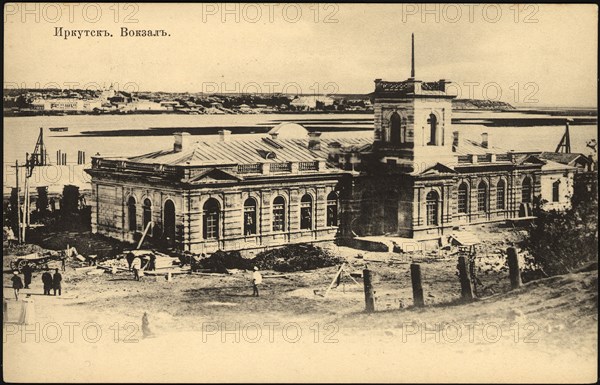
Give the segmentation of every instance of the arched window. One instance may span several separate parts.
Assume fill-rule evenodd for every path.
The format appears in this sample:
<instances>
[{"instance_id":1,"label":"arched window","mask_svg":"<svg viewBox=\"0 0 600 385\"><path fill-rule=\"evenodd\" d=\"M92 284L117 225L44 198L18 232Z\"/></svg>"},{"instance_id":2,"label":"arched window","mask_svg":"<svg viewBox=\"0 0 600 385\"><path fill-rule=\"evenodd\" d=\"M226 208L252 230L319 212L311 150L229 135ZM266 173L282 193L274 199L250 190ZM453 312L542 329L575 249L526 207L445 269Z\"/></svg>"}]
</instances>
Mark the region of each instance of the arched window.
<instances>
[{"instance_id":1,"label":"arched window","mask_svg":"<svg viewBox=\"0 0 600 385\"><path fill-rule=\"evenodd\" d=\"M338 226L338 197L335 191L332 191L327 197L327 226L329 227Z\"/></svg>"},{"instance_id":2,"label":"arched window","mask_svg":"<svg viewBox=\"0 0 600 385\"><path fill-rule=\"evenodd\" d=\"M438 144L437 137L437 127L438 123L437 122L437 118L434 114L430 114L428 119L427 122L429 124L430 132L430 141L429 139L428 145L436 145Z\"/></svg>"},{"instance_id":3,"label":"arched window","mask_svg":"<svg viewBox=\"0 0 600 385\"><path fill-rule=\"evenodd\" d=\"M505 208L506 185L503 179L502 178L498 183L497 185L496 200L496 208L499 210L504 210Z\"/></svg>"},{"instance_id":4,"label":"arched window","mask_svg":"<svg viewBox=\"0 0 600 385\"><path fill-rule=\"evenodd\" d=\"M256 234L256 201L252 198L248 198L244 203L244 234L247 236Z\"/></svg>"},{"instance_id":5,"label":"arched window","mask_svg":"<svg viewBox=\"0 0 600 385\"><path fill-rule=\"evenodd\" d=\"M523 181L521 190L522 196L522 203L531 203L532 201L532 182L530 177L526 177Z\"/></svg>"},{"instance_id":6,"label":"arched window","mask_svg":"<svg viewBox=\"0 0 600 385\"><path fill-rule=\"evenodd\" d=\"M487 212L488 200L487 187L486 183L482 181L482 182L479 183L477 192L478 202L477 208L479 212Z\"/></svg>"},{"instance_id":7,"label":"arched window","mask_svg":"<svg viewBox=\"0 0 600 385\"><path fill-rule=\"evenodd\" d=\"M401 119L400 115L396 112L395 112L391 115L390 122L390 143L395 144L401 143L400 142L401 123Z\"/></svg>"},{"instance_id":8,"label":"arched window","mask_svg":"<svg viewBox=\"0 0 600 385\"><path fill-rule=\"evenodd\" d=\"M468 187L467 183L464 182L459 185L458 192L458 213L467 213L468 211L468 202L469 194Z\"/></svg>"},{"instance_id":9,"label":"arched window","mask_svg":"<svg viewBox=\"0 0 600 385\"><path fill-rule=\"evenodd\" d=\"M150 199L146 198L143 203L143 225L144 231L148 225L148 223L150 223L152 219L152 204Z\"/></svg>"},{"instance_id":10,"label":"arched window","mask_svg":"<svg viewBox=\"0 0 600 385\"><path fill-rule=\"evenodd\" d=\"M300 225L301 229L312 229L312 198L309 194L305 194L301 199L300 220Z\"/></svg>"},{"instance_id":11,"label":"arched window","mask_svg":"<svg viewBox=\"0 0 600 385\"><path fill-rule=\"evenodd\" d=\"M175 240L176 226L175 221L176 217L175 212L175 206L172 200L168 200L164 203L163 224L164 237L171 240Z\"/></svg>"},{"instance_id":12,"label":"arched window","mask_svg":"<svg viewBox=\"0 0 600 385\"><path fill-rule=\"evenodd\" d=\"M435 191L431 190L426 197L426 221L428 226L437 226L438 222L439 194Z\"/></svg>"},{"instance_id":13,"label":"arched window","mask_svg":"<svg viewBox=\"0 0 600 385\"><path fill-rule=\"evenodd\" d=\"M556 180L558 181L553 182L552 187L552 201L555 202L559 202L560 200L560 180Z\"/></svg>"},{"instance_id":14,"label":"arched window","mask_svg":"<svg viewBox=\"0 0 600 385\"><path fill-rule=\"evenodd\" d=\"M135 199L132 195L128 200L127 207L128 205L128 227L129 231L137 231L137 224L136 205L136 201Z\"/></svg>"},{"instance_id":15,"label":"arched window","mask_svg":"<svg viewBox=\"0 0 600 385\"><path fill-rule=\"evenodd\" d=\"M283 197L279 196L274 199L273 204L273 231L285 231L285 201Z\"/></svg>"},{"instance_id":16,"label":"arched window","mask_svg":"<svg viewBox=\"0 0 600 385\"><path fill-rule=\"evenodd\" d=\"M219 239L219 220L220 206L218 201L213 198L209 198L205 203L203 207L203 233L204 239L210 240Z\"/></svg>"}]
</instances>

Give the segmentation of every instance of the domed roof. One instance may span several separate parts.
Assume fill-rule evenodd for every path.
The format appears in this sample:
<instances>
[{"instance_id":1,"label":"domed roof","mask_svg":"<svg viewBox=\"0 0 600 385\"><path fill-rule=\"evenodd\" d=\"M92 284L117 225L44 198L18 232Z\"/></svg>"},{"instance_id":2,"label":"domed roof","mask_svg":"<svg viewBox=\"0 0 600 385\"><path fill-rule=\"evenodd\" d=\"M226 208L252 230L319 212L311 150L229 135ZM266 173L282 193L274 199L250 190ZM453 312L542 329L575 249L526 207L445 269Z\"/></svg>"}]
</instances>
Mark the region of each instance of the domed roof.
<instances>
[{"instance_id":1,"label":"domed roof","mask_svg":"<svg viewBox=\"0 0 600 385\"><path fill-rule=\"evenodd\" d=\"M301 125L296 123L286 122L282 122L272 128L268 133L270 134L277 133L279 138L306 138L308 131L306 128Z\"/></svg>"}]
</instances>

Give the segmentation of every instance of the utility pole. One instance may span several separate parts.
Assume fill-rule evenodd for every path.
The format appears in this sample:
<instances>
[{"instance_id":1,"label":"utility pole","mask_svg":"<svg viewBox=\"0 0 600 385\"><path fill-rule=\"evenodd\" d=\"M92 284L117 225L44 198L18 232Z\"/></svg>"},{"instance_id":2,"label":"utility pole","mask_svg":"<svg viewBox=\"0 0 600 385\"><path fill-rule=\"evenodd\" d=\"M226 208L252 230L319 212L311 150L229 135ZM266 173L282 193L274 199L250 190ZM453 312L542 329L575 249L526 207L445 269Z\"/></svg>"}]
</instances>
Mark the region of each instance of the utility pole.
<instances>
[{"instance_id":1,"label":"utility pole","mask_svg":"<svg viewBox=\"0 0 600 385\"><path fill-rule=\"evenodd\" d=\"M21 211L20 202L19 181L19 167L18 160L15 161L16 179L16 184L17 206L16 204L17 211L18 233L18 243L20 244L22 243L21 222L21 214L20 209Z\"/></svg>"}]
</instances>

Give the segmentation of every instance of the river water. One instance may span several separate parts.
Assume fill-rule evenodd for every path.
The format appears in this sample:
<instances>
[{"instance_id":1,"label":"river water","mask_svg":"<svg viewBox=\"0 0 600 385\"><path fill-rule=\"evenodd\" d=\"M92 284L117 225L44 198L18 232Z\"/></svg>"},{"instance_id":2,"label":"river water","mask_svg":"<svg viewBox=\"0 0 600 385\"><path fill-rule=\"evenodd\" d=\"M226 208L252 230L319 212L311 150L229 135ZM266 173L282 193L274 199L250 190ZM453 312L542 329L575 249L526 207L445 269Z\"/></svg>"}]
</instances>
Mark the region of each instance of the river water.
<instances>
[{"instance_id":1,"label":"river water","mask_svg":"<svg viewBox=\"0 0 600 385\"><path fill-rule=\"evenodd\" d=\"M266 114L244 115L179 115L173 114L141 115L87 115L8 117L3 118L4 129L3 156L5 176L3 185L14 184L14 180L7 180L7 171L16 161L24 162L26 152L33 152L40 127L44 127L44 138L50 162L55 163L58 149L67 154L67 162L76 163L78 150L85 151L87 163L93 154L127 156L135 155L172 147L173 139L170 133L178 130L172 128L187 128L195 135L199 135L209 127L231 128L234 139L258 134L235 134L236 129L243 128L249 133L249 126L263 131L283 121L299 121L307 126L326 131L328 127L336 127L336 132L323 132L323 137L372 137L372 114ZM516 151L554 151L564 132L564 125L499 126L485 127L485 120L494 118L527 119L539 117L548 118L545 114L533 115L516 112L460 111L453 114L454 118L471 120L470 124L454 124L451 130L458 130L462 137L479 141L483 132L488 132L490 145ZM597 137L597 124L578 125L574 124L570 128L572 152L590 153L585 142ZM49 132L48 127L69 127L68 132ZM217 135L202 135L202 140L215 140ZM353 131L339 131L345 127ZM101 136L93 135L102 130Z\"/></svg>"}]
</instances>

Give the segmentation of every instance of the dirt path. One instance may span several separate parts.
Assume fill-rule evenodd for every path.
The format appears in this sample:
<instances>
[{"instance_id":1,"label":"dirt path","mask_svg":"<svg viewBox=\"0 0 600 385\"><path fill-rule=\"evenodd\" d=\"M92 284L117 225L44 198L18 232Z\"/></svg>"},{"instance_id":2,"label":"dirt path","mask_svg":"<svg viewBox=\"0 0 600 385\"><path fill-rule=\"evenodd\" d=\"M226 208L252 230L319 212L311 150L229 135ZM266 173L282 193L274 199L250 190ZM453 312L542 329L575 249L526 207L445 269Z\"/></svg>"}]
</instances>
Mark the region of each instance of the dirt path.
<instances>
[{"instance_id":1,"label":"dirt path","mask_svg":"<svg viewBox=\"0 0 600 385\"><path fill-rule=\"evenodd\" d=\"M88 276L70 270L66 272L62 298L34 295L37 324L26 329L13 324L5 325L4 336L6 379L38 381L153 381L349 381L368 378L374 381L489 381L504 378L508 381L587 381L595 379L597 347L597 271L557 277L531 283L519 291L507 293L500 285L496 295L467 305L452 305L460 293L453 260L422 263L427 308L413 310L408 264L371 263L370 268L376 272L377 314L365 314L362 288L347 280L325 299L314 294L314 289L325 289L336 271L335 267L289 274L284 278L266 279L259 298L252 298L247 274L241 273L223 277L190 275L176 276L172 282L148 277L142 282L133 282L129 274ZM143 338L141 318L148 311L153 338ZM9 322L16 318L15 301L9 299ZM35 276L31 292L42 293L39 277ZM5 299L12 294L5 277Z\"/></svg>"}]
</instances>

